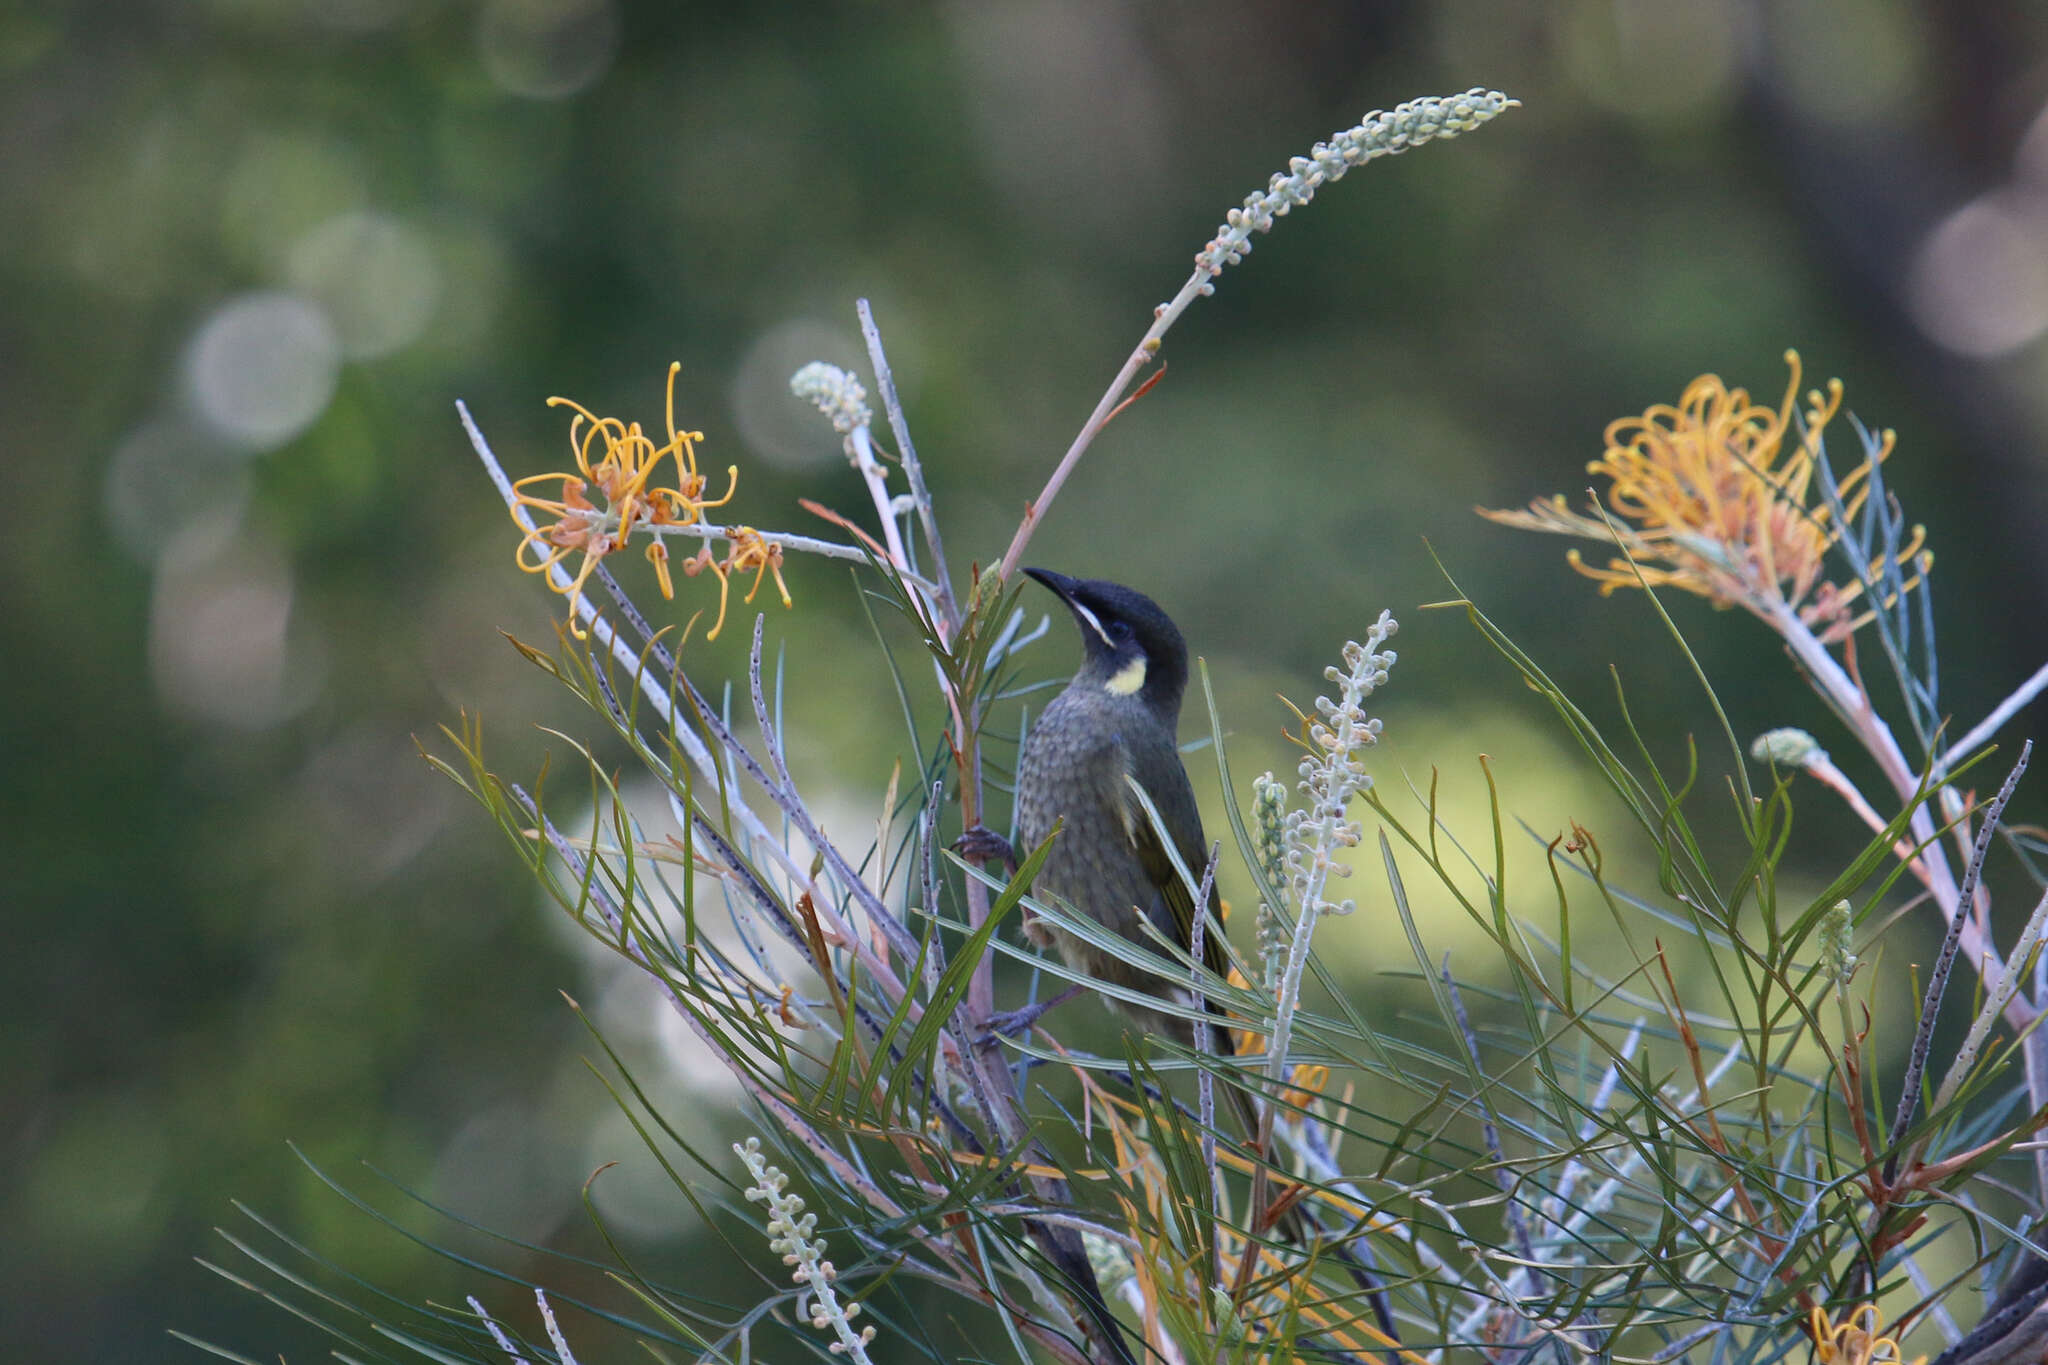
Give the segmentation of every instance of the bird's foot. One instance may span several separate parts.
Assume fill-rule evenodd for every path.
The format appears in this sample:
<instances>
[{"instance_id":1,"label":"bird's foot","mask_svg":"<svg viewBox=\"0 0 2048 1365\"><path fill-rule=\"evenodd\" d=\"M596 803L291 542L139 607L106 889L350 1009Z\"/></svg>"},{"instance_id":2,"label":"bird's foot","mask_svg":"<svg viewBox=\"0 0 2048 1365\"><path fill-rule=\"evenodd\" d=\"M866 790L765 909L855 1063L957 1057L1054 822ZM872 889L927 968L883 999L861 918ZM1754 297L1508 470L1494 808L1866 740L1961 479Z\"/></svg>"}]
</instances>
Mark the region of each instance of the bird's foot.
<instances>
[{"instance_id":1,"label":"bird's foot","mask_svg":"<svg viewBox=\"0 0 2048 1365\"><path fill-rule=\"evenodd\" d=\"M1000 860L1012 875L1020 865L1013 846L1008 838L978 823L965 830L951 848L963 858L985 864Z\"/></svg>"},{"instance_id":2,"label":"bird's foot","mask_svg":"<svg viewBox=\"0 0 2048 1365\"><path fill-rule=\"evenodd\" d=\"M1050 999L990 1016L988 1030L977 1041L977 1045L985 1050L994 1046L1000 1038L1020 1036L1031 1029L1044 1014L1080 994L1085 987L1075 985Z\"/></svg>"}]
</instances>

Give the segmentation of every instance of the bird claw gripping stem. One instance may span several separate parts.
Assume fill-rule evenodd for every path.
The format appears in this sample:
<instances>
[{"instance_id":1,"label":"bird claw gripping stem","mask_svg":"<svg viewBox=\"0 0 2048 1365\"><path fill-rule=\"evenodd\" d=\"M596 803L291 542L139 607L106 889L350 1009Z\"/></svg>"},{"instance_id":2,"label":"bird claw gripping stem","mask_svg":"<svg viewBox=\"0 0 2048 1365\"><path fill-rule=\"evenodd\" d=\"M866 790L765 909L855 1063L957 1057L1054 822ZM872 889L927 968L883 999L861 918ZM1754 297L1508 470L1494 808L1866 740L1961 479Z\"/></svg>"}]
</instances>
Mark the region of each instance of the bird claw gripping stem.
<instances>
[{"instance_id":1,"label":"bird claw gripping stem","mask_svg":"<svg viewBox=\"0 0 2048 1365\"><path fill-rule=\"evenodd\" d=\"M1049 1011L1082 993L1085 987L1078 984L1047 1000L1031 1004L1018 1009L989 1016L988 1029L977 1041L977 1046L984 1050L992 1048L1003 1038L1014 1038L1027 1032Z\"/></svg>"},{"instance_id":2,"label":"bird claw gripping stem","mask_svg":"<svg viewBox=\"0 0 2048 1365\"><path fill-rule=\"evenodd\" d=\"M1000 860L1013 876L1021 865L1010 839L978 823L963 832L951 847L961 858L986 864Z\"/></svg>"}]
</instances>

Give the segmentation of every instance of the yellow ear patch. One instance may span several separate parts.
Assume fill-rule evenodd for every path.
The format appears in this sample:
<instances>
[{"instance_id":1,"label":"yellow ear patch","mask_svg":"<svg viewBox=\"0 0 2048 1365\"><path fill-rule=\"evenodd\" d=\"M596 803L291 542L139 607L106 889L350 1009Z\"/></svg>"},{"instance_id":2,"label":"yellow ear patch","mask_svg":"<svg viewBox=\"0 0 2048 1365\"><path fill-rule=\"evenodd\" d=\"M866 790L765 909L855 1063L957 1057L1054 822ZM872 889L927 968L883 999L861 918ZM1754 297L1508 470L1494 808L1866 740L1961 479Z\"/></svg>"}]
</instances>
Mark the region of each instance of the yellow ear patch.
<instances>
[{"instance_id":1,"label":"yellow ear patch","mask_svg":"<svg viewBox=\"0 0 2048 1365\"><path fill-rule=\"evenodd\" d=\"M1123 696L1131 695L1142 688L1146 679L1146 660L1141 654L1108 679L1105 685L1107 690L1114 695Z\"/></svg>"}]
</instances>

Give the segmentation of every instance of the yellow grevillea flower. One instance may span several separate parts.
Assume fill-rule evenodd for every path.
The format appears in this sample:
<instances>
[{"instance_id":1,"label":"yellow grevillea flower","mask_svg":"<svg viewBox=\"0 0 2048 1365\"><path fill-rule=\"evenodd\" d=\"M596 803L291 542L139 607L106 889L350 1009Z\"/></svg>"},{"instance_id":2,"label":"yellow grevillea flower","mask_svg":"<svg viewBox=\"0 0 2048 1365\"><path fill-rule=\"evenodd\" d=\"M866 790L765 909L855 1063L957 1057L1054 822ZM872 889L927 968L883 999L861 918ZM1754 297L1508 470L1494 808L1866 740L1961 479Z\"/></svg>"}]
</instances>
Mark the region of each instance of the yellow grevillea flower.
<instances>
[{"instance_id":1,"label":"yellow grevillea flower","mask_svg":"<svg viewBox=\"0 0 2048 1365\"><path fill-rule=\"evenodd\" d=\"M750 526L733 526L725 534L728 546L727 554L722 560L714 556L708 543L678 565L687 576L694 577L707 570L715 575L720 585L719 613L716 621L706 635L706 639L716 639L721 630L726 616L731 575L752 569L756 577L743 601L751 603L760 589L764 576L772 575L783 605L788 608L793 603L782 575L783 547ZM666 596L669 582L666 551L658 545L650 549L650 557L655 558Z\"/></svg>"},{"instance_id":2,"label":"yellow grevillea flower","mask_svg":"<svg viewBox=\"0 0 2048 1365\"><path fill-rule=\"evenodd\" d=\"M1324 1065L1303 1063L1294 1065L1289 1072L1290 1087L1282 1092L1283 1103L1304 1110L1322 1095L1331 1077L1330 1067ZM1264 1049L1264 1038L1249 1029L1233 1028L1230 1032L1232 1048L1237 1055L1248 1055ZM1241 970L1232 964L1226 978L1229 984L1249 990L1249 982ZM1224 902L1222 918L1227 926L1229 905Z\"/></svg>"},{"instance_id":3,"label":"yellow grevillea flower","mask_svg":"<svg viewBox=\"0 0 2048 1365\"><path fill-rule=\"evenodd\" d=\"M1482 515L1507 525L1619 544L1628 554L1595 568L1573 550L1567 557L1575 569L1598 582L1604 595L1624 586L1672 586L1704 596L1721 606L1738 605L1781 627L1789 611L1828 642L1844 638L1870 619L1850 610L1862 593L1861 583L1836 584L1823 578L1825 556L1841 540L1842 528L1812 486L1823 430L1840 410L1843 389L1838 379L1808 394L1802 430L1793 415L1802 372L1797 352L1787 351L1790 381L1776 408L1754 402L1745 389L1730 389L1714 374L1694 379L1675 406L1660 405L1608 425L1604 452L1587 470L1610 481L1603 497L1612 520L1570 510L1563 495L1533 501L1526 510L1479 509ZM1895 434L1885 431L1876 450L1839 481L1843 509L1853 518L1868 497L1870 469L1890 456ZM1919 526L1896 556L1913 586L1932 564ZM1864 566L1874 578L1882 563Z\"/></svg>"},{"instance_id":4,"label":"yellow grevillea flower","mask_svg":"<svg viewBox=\"0 0 2048 1365\"><path fill-rule=\"evenodd\" d=\"M1291 1088L1283 1094L1284 1103L1300 1108L1306 1108L1320 1097L1327 1085L1331 1075L1330 1067L1318 1064L1297 1064L1290 1071Z\"/></svg>"},{"instance_id":5,"label":"yellow grevillea flower","mask_svg":"<svg viewBox=\"0 0 2048 1365\"><path fill-rule=\"evenodd\" d=\"M625 547L635 528L700 524L706 509L729 503L736 487L737 467L729 467L727 494L714 500L707 495L707 481L697 468L695 443L704 439L701 432L676 430L673 411L674 382L681 365L670 365L666 396L666 443L657 446L638 424L594 415L573 400L552 396L547 404L575 409L569 436L576 472L548 472L516 481L514 519L521 507L538 514L536 529L523 534L517 557L522 570L544 574L572 553L582 552L581 566L568 586L550 583L569 598L571 629L581 639L585 634L575 609L591 572L603 558ZM673 596L665 548L658 539L648 546L665 597ZM673 459L675 484L663 487L654 481L663 461ZM552 482L558 485L558 497L546 498L525 490Z\"/></svg>"},{"instance_id":6,"label":"yellow grevillea flower","mask_svg":"<svg viewBox=\"0 0 2048 1365\"><path fill-rule=\"evenodd\" d=\"M1867 1302L1858 1306L1838 1322L1830 1322L1818 1305L1811 1310L1807 1327L1816 1349L1816 1358L1825 1365L1906 1365L1896 1338L1882 1335L1884 1325L1881 1313L1875 1304ZM1913 1365L1925 1365L1923 1355L1914 1359Z\"/></svg>"}]
</instances>

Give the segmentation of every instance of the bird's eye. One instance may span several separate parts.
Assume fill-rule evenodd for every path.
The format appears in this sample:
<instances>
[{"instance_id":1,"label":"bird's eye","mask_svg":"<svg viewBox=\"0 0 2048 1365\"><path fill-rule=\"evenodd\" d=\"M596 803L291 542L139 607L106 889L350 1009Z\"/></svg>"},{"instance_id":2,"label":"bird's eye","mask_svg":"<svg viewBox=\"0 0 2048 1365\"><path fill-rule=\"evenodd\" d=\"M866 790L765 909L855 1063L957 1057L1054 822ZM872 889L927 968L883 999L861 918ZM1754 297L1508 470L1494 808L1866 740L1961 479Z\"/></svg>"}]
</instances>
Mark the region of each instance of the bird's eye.
<instances>
[{"instance_id":1,"label":"bird's eye","mask_svg":"<svg viewBox=\"0 0 2048 1365\"><path fill-rule=\"evenodd\" d=\"M1132 635L1132 629L1128 622L1121 620L1113 620L1109 626L1109 632L1116 640L1125 641L1130 639Z\"/></svg>"}]
</instances>

